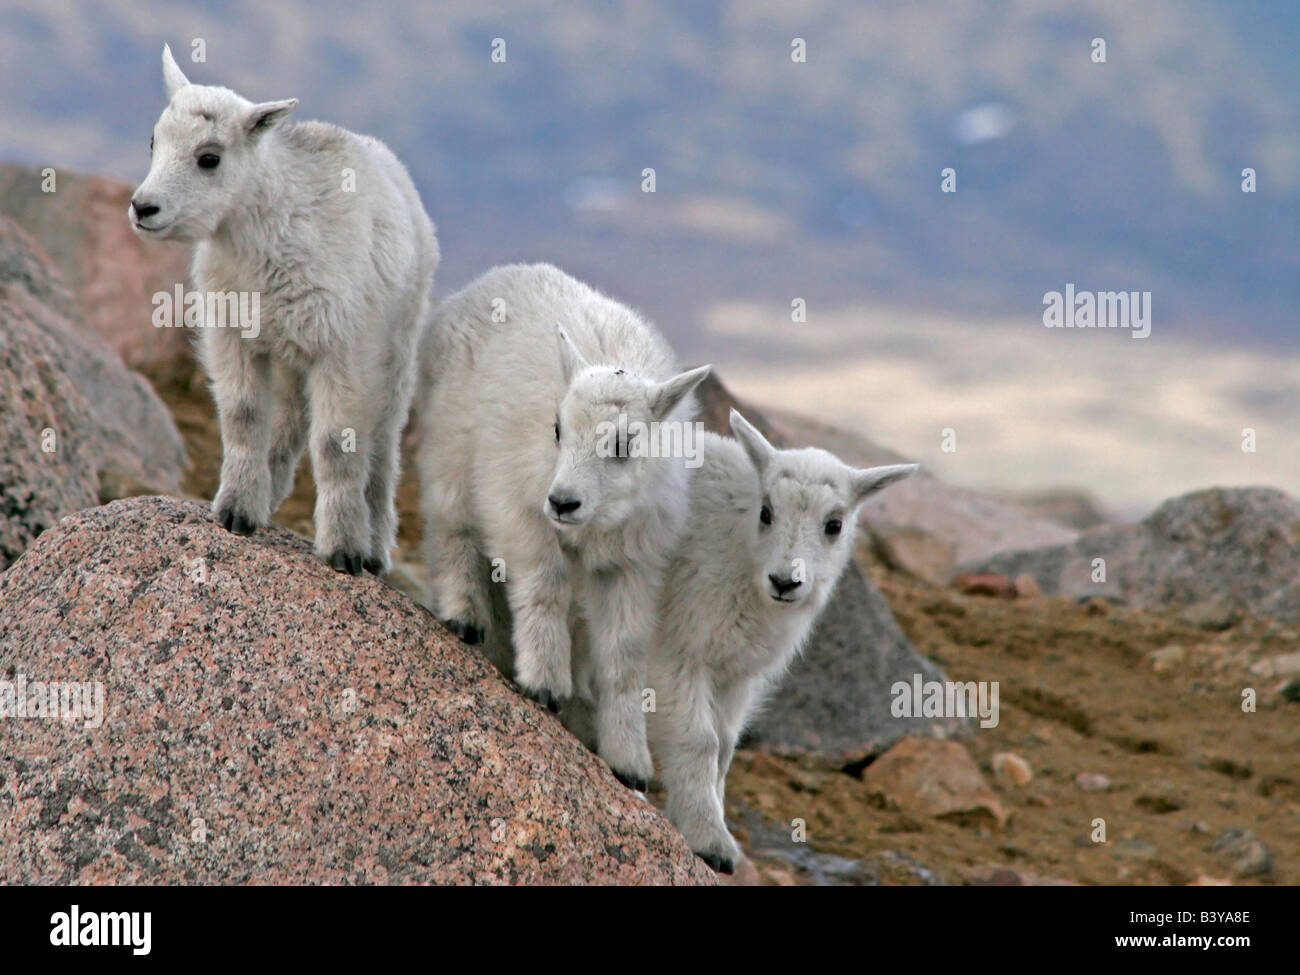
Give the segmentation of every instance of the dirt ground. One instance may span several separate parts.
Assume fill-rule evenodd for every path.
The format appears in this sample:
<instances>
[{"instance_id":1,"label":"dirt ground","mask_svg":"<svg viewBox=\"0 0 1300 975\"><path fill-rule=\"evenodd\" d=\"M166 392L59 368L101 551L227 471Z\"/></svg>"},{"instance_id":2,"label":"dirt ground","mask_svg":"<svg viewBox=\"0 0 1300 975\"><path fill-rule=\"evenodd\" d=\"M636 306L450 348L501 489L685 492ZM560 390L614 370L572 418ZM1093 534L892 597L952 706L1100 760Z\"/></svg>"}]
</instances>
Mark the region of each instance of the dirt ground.
<instances>
[{"instance_id":1,"label":"dirt ground","mask_svg":"<svg viewBox=\"0 0 1300 975\"><path fill-rule=\"evenodd\" d=\"M859 775L804 759L782 758L741 750L728 780L728 814L752 861L749 882L780 884L969 883L1003 869L997 877L1090 884L1300 883L1300 707L1278 692L1283 679L1253 676L1248 668L1262 658L1300 650L1298 627L1248 617L1222 632L1208 632L1164 614L1049 598L1003 600L935 588L873 564L866 567L916 648L937 662L952 680L999 681L1002 694L998 727L979 731L965 744L1011 815L1006 825L911 818L872 792ZM192 458L185 492L208 500L217 488L221 444L207 387L192 369L169 367L149 376L174 415ZM1271 872L1243 877L1213 849L1217 837L1231 829L1249 829L1271 852ZM310 536L313 495L308 463L302 464L295 491L276 515L276 522ZM419 531L415 477L408 457L399 496L403 558L417 559ZM991 757L1009 751L1028 762L1034 777L1021 787L993 775ZM1101 773L1112 782L1108 791L1086 792L1074 782L1078 773ZM807 843L792 843L789 823L798 817L807 823ZM1183 647L1181 658L1155 662L1150 654L1172 646ZM1257 690L1257 712L1242 712L1242 689ZM1105 819L1107 842L1092 842L1093 820Z\"/></svg>"},{"instance_id":2,"label":"dirt ground","mask_svg":"<svg viewBox=\"0 0 1300 975\"><path fill-rule=\"evenodd\" d=\"M844 772L748 753L739 757L728 784L731 817L740 822L760 811L768 823L806 819L810 848L867 867L867 874L813 878L789 853L788 828L780 832L776 855L753 854L762 874L777 882L823 881L909 883L970 881L981 867L1005 868L1032 877L1087 884L1185 884L1210 878L1241 883L1300 883L1300 704L1287 702L1277 690L1280 679L1252 676L1247 668L1261 658L1297 650L1297 629L1272 621L1245 619L1225 632L1207 633L1168 615L1053 599L1007 601L936 589L872 566L869 572L917 649L941 664L950 679L1000 681L1000 720L997 728L977 730L968 748L1012 816L1003 828L909 818L875 800L862 780ZM1233 828L1250 829L1273 855L1270 875L1239 877L1212 849L1217 837ZM1028 761L1034 776L1024 787L998 780L991 772L991 757L1009 751ZM1078 773L1101 773L1112 781L1108 792L1084 792L1074 781ZM1183 647L1183 661L1157 665L1148 655L1170 646ZM1258 711L1245 714L1241 706L1243 687L1257 689ZM1105 819L1107 843L1091 842L1092 821Z\"/></svg>"}]
</instances>

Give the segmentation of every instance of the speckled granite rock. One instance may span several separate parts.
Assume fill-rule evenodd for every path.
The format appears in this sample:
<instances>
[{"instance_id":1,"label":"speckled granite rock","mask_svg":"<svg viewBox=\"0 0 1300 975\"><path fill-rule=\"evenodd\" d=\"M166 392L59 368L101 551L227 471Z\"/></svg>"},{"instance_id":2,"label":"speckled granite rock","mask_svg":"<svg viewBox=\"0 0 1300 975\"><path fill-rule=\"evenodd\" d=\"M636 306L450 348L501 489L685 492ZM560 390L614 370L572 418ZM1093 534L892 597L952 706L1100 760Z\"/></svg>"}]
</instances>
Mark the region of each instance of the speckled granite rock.
<instances>
[{"instance_id":1,"label":"speckled granite rock","mask_svg":"<svg viewBox=\"0 0 1300 975\"><path fill-rule=\"evenodd\" d=\"M971 567L1015 577L1028 572L1045 593L1084 597L1109 597L1137 607L1216 607L1219 614L1240 610L1291 620L1300 619L1300 501L1272 488L1218 488L1196 492L1167 501L1138 524L1105 526L1088 531L1072 544L1004 554ZM1098 557L1106 560L1106 581L1094 583L1092 561Z\"/></svg>"},{"instance_id":2,"label":"speckled granite rock","mask_svg":"<svg viewBox=\"0 0 1300 975\"><path fill-rule=\"evenodd\" d=\"M35 718L6 720L0 760L0 883L712 883L714 878L660 813L627 790L550 715L517 694L492 668L446 633L407 597L373 579L342 576L312 556L306 541L276 528L247 539L220 530L198 502L139 497L78 513L47 532L0 581L0 680L101 681L106 695L102 727Z\"/></svg>"},{"instance_id":3,"label":"speckled granite rock","mask_svg":"<svg viewBox=\"0 0 1300 975\"><path fill-rule=\"evenodd\" d=\"M852 562L835 590L803 652L747 732L744 744L778 753L813 755L837 765L855 765L883 751L905 735L928 735L943 738L967 733L968 719L895 718L891 713L892 687L898 680L910 683L918 673L923 681L946 679L938 667L916 651L895 620L888 604L857 565ZM856 453L841 442L849 435L808 422L797 428L771 421L763 411L740 404L741 411L775 443L782 446L818 445L839 453L846 461L866 466L899 462L904 458L872 448ZM713 376L700 385L701 417L709 429L729 436L729 409L738 401ZM912 478L883 493L903 489Z\"/></svg>"},{"instance_id":4,"label":"speckled granite rock","mask_svg":"<svg viewBox=\"0 0 1300 975\"><path fill-rule=\"evenodd\" d=\"M183 329L157 329L152 326L152 295L187 282L190 248L181 244L143 241L132 232L126 215L132 187L114 179L58 168L54 193L43 192L42 168L12 165L0 166L0 214L11 217L38 241L73 293L81 319L109 343L129 367L136 368L189 355L192 334Z\"/></svg>"},{"instance_id":5,"label":"speckled granite rock","mask_svg":"<svg viewBox=\"0 0 1300 975\"><path fill-rule=\"evenodd\" d=\"M185 459L184 445L167 410L143 377L125 368L116 354L76 318L75 302L37 243L12 221L0 216L0 570L4 569L44 530L65 514L96 504L101 472L118 479L127 477L170 492L178 488Z\"/></svg>"}]
</instances>

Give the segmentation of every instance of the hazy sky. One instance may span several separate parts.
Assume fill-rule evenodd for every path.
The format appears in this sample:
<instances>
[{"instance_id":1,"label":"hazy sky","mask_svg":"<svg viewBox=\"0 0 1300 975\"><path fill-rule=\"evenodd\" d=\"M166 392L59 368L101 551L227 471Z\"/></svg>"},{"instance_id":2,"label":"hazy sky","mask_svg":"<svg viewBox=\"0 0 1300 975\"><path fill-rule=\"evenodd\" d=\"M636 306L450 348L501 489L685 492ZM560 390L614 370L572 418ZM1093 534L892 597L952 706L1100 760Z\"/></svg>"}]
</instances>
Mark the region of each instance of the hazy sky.
<instances>
[{"instance_id":1,"label":"hazy sky","mask_svg":"<svg viewBox=\"0 0 1300 975\"><path fill-rule=\"evenodd\" d=\"M137 181L147 169L149 131L164 103L158 53L167 40L194 81L226 84L254 99L300 97L300 112L383 137L407 163L439 228L447 289L502 261L548 259L645 310L690 360L709 358L756 399L783 402L854 426L968 484L1086 483L1112 505L1130 511L1193 485L1259 479L1300 491L1295 432L1300 256L1300 5L1289 0L972 0L821 2L808 0L497 2L146 2L0 1L0 160L74 167ZM1152 337L1045 330L1041 297L1070 283L1081 289L1151 292ZM959 428L958 454L936 456L937 426ZM1261 431L1257 455L1230 454L1243 426ZM794 298L810 309L802 329L788 320ZM1244 168L1256 171L1256 193L1241 192ZM951 168L957 192L942 193L942 171ZM655 169L655 193L642 192L645 169Z\"/></svg>"}]
</instances>

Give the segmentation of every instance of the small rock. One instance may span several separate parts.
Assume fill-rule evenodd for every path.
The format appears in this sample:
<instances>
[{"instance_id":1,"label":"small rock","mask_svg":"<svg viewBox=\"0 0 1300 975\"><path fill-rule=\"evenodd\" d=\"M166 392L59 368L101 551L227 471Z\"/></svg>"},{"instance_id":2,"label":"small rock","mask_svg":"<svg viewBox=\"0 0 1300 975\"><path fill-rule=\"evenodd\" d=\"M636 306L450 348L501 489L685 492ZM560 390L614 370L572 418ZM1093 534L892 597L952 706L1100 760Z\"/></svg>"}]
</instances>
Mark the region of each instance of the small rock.
<instances>
[{"instance_id":1,"label":"small rock","mask_svg":"<svg viewBox=\"0 0 1300 975\"><path fill-rule=\"evenodd\" d=\"M1006 822L1008 815L1002 804L986 783L977 766L963 746L957 742L910 736L902 739L869 766L863 774L863 782L872 793L881 794L907 815L963 820L992 819L999 827Z\"/></svg>"},{"instance_id":2,"label":"small rock","mask_svg":"<svg viewBox=\"0 0 1300 975\"><path fill-rule=\"evenodd\" d=\"M1099 773L1085 773L1076 774L1075 781L1076 785L1085 792L1102 792L1109 791L1111 787L1111 781L1106 775Z\"/></svg>"},{"instance_id":3,"label":"small rock","mask_svg":"<svg viewBox=\"0 0 1300 975\"><path fill-rule=\"evenodd\" d=\"M1137 796L1134 800L1134 805L1140 809L1159 815L1180 810L1186 805L1181 797L1164 791L1147 793Z\"/></svg>"},{"instance_id":4,"label":"small rock","mask_svg":"<svg viewBox=\"0 0 1300 975\"><path fill-rule=\"evenodd\" d=\"M1032 770L1027 761L1014 753L1006 752L1001 752L994 755L991 760L992 767L995 775L998 779L1010 782L1017 786L1024 786L1032 780L1033 776Z\"/></svg>"},{"instance_id":5,"label":"small rock","mask_svg":"<svg viewBox=\"0 0 1300 975\"><path fill-rule=\"evenodd\" d=\"M1251 674L1265 679L1295 673L1300 673L1300 651L1269 657L1256 662L1249 669Z\"/></svg>"},{"instance_id":6,"label":"small rock","mask_svg":"<svg viewBox=\"0 0 1300 975\"><path fill-rule=\"evenodd\" d=\"M1207 631L1220 631L1228 629L1239 619L1240 615L1234 607L1217 600L1204 600L1189 605L1179 613L1179 620Z\"/></svg>"},{"instance_id":7,"label":"small rock","mask_svg":"<svg viewBox=\"0 0 1300 975\"><path fill-rule=\"evenodd\" d=\"M1017 597L1028 600L1036 600L1043 595L1042 589L1032 575L1027 573L1021 573L1014 581Z\"/></svg>"},{"instance_id":8,"label":"small rock","mask_svg":"<svg viewBox=\"0 0 1300 975\"><path fill-rule=\"evenodd\" d=\"M1013 599L1017 596L1016 584L1007 576L995 573L963 572L953 580L953 586L964 594L1009 599Z\"/></svg>"},{"instance_id":9,"label":"small rock","mask_svg":"<svg viewBox=\"0 0 1300 975\"><path fill-rule=\"evenodd\" d=\"M1229 880L1217 878L1205 874L1201 874L1187 886L1232 886L1232 882Z\"/></svg>"},{"instance_id":10,"label":"small rock","mask_svg":"<svg viewBox=\"0 0 1300 975\"><path fill-rule=\"evenodd\" d=\"M1221 862L1231 867L1235 874L1243 877L1264 875L1272 872L1272 861L1270 852L1265 844L1258 840L1252 830L1241 828L1230 828L1219 835L1214 842L1213 849L1218 855Z\"/></svg>"},{"instance_id":11,"label":"small rock","mask_svg":"<svg viewBox=\"0 0 1300 975\"><path fill-rule=\"evenodd\" d=\"M1090 616L1109 616L1112 610L1112 603L1103 597L1093 597L1088 599L1085 605L1085 612Z\"/></svg>"},{"instance_id":12,"label":"small rock","mask_svg":"<svg viewBox=\"0 0 1300 975\"><path fill-rule=\"evenodd\" d=\"M1153 670L1160 672L1167 670L1183 662L1186 657L1186 650L1181 645L1170 645L1154 651L1147 655L1147 659L1151 661Z\"/></svg>"},{"instance_id":13,"label":"small rock","mask_svg":"<svg viewBox=\"0 0 1300 975\"><path fill-rule=\"evenodd\" d=\"M1115 855L1138 859L1150 859L1156 856L1158 851L1156 846L1146 841L1136 838L1122 838L1114 847Z\"/></svg>"}]
</instances>

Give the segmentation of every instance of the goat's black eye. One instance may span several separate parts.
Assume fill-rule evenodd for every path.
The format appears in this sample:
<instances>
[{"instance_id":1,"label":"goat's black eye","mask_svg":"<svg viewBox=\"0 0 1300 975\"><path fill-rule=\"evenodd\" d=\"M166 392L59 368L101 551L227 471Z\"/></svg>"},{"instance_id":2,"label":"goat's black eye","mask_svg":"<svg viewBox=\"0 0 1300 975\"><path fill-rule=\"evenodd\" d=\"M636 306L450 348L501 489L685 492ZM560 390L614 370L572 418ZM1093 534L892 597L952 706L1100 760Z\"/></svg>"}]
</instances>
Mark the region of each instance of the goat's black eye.
<instances>
[{"instance_id":1,"label":"goat's black eye","mask_svg":"<svg viewBox=\"0 0 1300 975\"><path fill-rule=\"evenodd\" d=\"M557 444L560 442L560 426L558 420L554 423L554 430L555 440Z\"/></svg>"},{"instance_id":2,"label":"goat's black eye","mask_svg":"<svg viewBox=\"0 0 1300 975\"><path fill-rule=\"evenodd\" d=\"M834 537L839 535L842 529L842 524L840 520L836 519L831 519L825 523L825 534L830 537Z\"/></svg>"},{"instance_id":3,"label":"goat's black eye","mask_svg":"<svg viewBox=\"0 0 1300 975\"><path fill-rule=\"evenodd\" d=\"M206 153L198 157L197 163L200 168L211 170L217 168L220 162L220 157L212 153Z\"/></svg>"},{"instance_id":4,"label":"goat's black eye","mask_svg":"<svg viewBox=\"0 0 1300 975\"><path fill-rule=\"evenodd\" d=\"M616 448L615 457L620 460L627 460L631 456L632 444L632 438L630 436L625 440L621 439L617 441Z\"/></svg>"},{"instance_id":5,"label":"goat's black eye","mask_svg":"<svg viewBox=\"0 0 1300 975\"><path fill-rule=\"evenodd\" d=\"M772 513L770 507L765 504L761 507L760 514L760 520L763 525L772 525Z\"/></svg>"}]
</instances>

